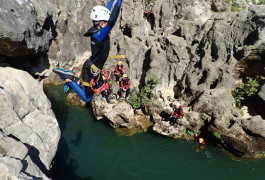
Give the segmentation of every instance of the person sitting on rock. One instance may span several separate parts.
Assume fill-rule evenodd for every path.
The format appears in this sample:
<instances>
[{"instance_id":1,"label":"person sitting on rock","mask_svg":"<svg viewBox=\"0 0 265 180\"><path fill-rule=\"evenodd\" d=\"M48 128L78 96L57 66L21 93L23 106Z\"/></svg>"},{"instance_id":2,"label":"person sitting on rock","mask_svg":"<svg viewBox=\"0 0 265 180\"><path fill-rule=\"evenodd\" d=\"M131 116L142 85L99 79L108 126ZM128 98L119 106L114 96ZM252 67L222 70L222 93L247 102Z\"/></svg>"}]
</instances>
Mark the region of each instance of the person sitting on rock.
<instances>
[{"instance_id":1,"label":"person sitting on rock","mask_svg":"<svg viewBox=\"0 0 265 180\"><path fill-rule=\"evenodd\" d=\"M120 89L119 89L117 93L119 97L118 98L117 100L120 100L122 96L123 92L126 92L125 99L126 101L130 93L130 86L131 82L130 79L129 79L127 74L123 74L122 78L119 82Z\"/></svg>"},{"instance_id":2,"label":"person sitting on rock","mask_svg":"<svg viewBox=\"0 0 265 180\"><path fill-rule=\"evenodd\" d=\"M124 73L124 64L123 66L122 61L118 61L117 65L115 66L114 75L116 79L117 84L118 83L121 77Z\"/></svg>"},{"instance_id":3,"label":"person sitting on rock","mask_svg":"<svg viewBox=\"0 0 265 180\"><path fill-rule=\"evenodd\" d=\"M180 122L178 122L183 115L184 115L183 108L180 103L176 103L176 107L174 111L171 113L170 120L170 125L174 125L176 123L180 124L178 123Z\"/></svg>"}]
</instances>

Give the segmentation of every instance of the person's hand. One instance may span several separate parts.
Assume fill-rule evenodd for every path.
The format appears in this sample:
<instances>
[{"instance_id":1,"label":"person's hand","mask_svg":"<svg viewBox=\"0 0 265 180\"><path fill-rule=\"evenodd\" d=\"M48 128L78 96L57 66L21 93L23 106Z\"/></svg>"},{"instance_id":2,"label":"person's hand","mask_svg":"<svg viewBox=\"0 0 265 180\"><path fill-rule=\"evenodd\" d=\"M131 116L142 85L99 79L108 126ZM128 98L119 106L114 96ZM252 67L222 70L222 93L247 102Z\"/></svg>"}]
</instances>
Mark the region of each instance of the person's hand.
<instances>
[{"instance_id":1,"label":"person's hand","mask_svg":"<svg viewBox=\"0 0 265 180\"><path fill-rule=\"evenodd\" d=\"M73 81L68 78L64 80L67 82L71 82Z\"/></svg>"}]
</instances>

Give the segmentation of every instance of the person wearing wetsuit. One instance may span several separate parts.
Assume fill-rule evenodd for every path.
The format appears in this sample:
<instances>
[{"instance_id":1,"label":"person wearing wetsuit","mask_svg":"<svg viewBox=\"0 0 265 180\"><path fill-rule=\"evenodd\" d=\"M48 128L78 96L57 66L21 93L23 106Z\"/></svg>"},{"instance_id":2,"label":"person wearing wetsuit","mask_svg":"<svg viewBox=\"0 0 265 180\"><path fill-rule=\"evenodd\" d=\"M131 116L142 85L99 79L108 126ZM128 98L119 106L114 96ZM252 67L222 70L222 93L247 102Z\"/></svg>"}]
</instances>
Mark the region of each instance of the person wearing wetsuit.
<instances>
[{"instance_id":1,"label":"person wearing wetsuit","mask_svg":"<svg viewBox=\"0 0 265 180\"><path fill-rule=\"evenodd\" d=\"M117 93L119 97L118 96L118 100L122 97L122 93L125 92L126 92L125 99L126 101L130 93L130 86L131 82L127 75L128 74L123 74L122 78L119 83L120 88Z\"/></svg>"},{"instance_id":2,"label":"person wearing wetsuit","mask_svg":"<svg viewBox=\"0 0 265 180\"><path fill-rule=\"evenodd\" d=\"M110 0L106 7L100 6L95 6L92 10L90 17L93 20L94 26L87 31L83 36L91 38L91 48L92 54L90 58L86 60L83 66L80 79L81 85L83 85L85 90L86 96L89 97L93 95L94 93L90 86L90 82L93 78L97 83L99 74L105 63L109 54L110 48L110 41L109 34L111 30L114 26L116 22L120 12L121 7L123 0L117 0L113 8L114 0ZM93 86L97 84L94 82ZM111 10L112 7L112 12Z\"/></svg>"},{"instance_id":3,"label":"person wearing wetsuit","mask_svg":"<svg viewBox=\"0 0 265 180\"><path fill-rule=\"evenodd\" d=\"M114 74L114 75L116 79L117 84L118 83L121 77L124 73L124 64L123 66L122 61L119 61L115 67Z\"/></svg>"},{"instance_id":4,"label":"person wearing wetsuit","mask_svg":"<svg viewBox=\"0 0 265 180\"><path fill-rule=\"evenodd\" d=\"M181 103L177 103L176 106L176 108L172 113L170 117L170 124L172 125L176 123L177 123L178 119L179 121L180 119L183 115L184 114L183 109L183 107L179 104Z\"/></svg>"}]
</instances>

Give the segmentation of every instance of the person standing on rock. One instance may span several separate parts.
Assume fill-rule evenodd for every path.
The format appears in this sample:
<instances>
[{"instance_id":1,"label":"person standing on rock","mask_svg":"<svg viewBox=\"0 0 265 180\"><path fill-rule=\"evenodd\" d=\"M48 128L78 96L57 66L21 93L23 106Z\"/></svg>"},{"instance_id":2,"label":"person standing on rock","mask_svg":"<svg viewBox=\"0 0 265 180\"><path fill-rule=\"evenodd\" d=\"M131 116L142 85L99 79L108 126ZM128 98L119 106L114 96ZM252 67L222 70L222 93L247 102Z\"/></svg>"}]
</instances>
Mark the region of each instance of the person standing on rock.
<instances>
[{"instance_id":1,"label":"person standing on rock","mask_svg":"<svg viewBox=\"0 0 265 180\"><path fill-rule=\"evenodd\" d=\"M178 122L180 119L184 114L182 105L180 103L176 103L176 107L172 113L170 117L170 125L174 125L176 123L180 123Z\"/></svg>"},{"instance_id":2,"label":"person standing on rock","mask_svg":"<svg viewBox=\"0 0 265 180\"><path fill-rule=\"evenodd\" d=\"M121 7L123 0L117 0L113 8L114 0L110 0L106 7L100 6L95 6L91 12L90 17L93 21L94 26L87 31L83 36L91 38L91 49L92 53L91 57L87 60L85 62L82 69L80 80L81 85L84 86L86 96L89 97L93 96L94 92L90 86L96 86L97 84L99 74L105 63L109 54L110 48L110 41L109 34L116 22L120 12ZM90 83L92 78L94 83Z\"/></svg>"},{"instance_id":3,"label":"person standing on rock","mask_svg":"<svg viewBox=\"0 0 265 180\"><path fill-rule=\"evenodd\" d=\"M119 89L117 93L119 97L116 99L119 100L123 97L122 96L123 92L126 92L125 99L127 102L127 99L130 93L130 86L131 82L130 79L129 79L127 74L123 74L122 78L119 82L120 89Z\"/></svg>"},{"instance_id":4,"label":"person standing on rock","mask_svg":"<svg viewBox=\"0 0 265 180\"><path fill-rule=\"evenodd\" d=\"M117 65L115 66L114 75L116 79L116 81L118 84L121 77L124 73L124 64L123 66L122 61L118 61Z\"/></svg>"}]
</instances>

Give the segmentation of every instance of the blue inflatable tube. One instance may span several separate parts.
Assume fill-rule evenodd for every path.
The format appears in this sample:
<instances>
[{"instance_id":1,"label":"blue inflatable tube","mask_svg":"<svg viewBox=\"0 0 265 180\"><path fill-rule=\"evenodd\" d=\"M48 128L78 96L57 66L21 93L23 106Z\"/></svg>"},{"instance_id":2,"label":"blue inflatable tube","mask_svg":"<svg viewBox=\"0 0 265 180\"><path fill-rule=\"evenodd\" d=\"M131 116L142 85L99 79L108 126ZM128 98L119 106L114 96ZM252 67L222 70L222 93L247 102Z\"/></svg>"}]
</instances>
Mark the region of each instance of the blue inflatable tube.
<instances>
[{"instance_id":1,"label":"blue inflatable tube","mask_svg":"<svg viewBox=\"0 0 265 180\"><path fill-rule=\"evenodd\" d=\"M82 100L86 102L89 102L93 99L94 95L90 96L92 97L87 98L85 92L85 91L79 84L78 85L76 81L74 81L66 83L69 87L73 89Z\"/></svg>"}]
</instances>

